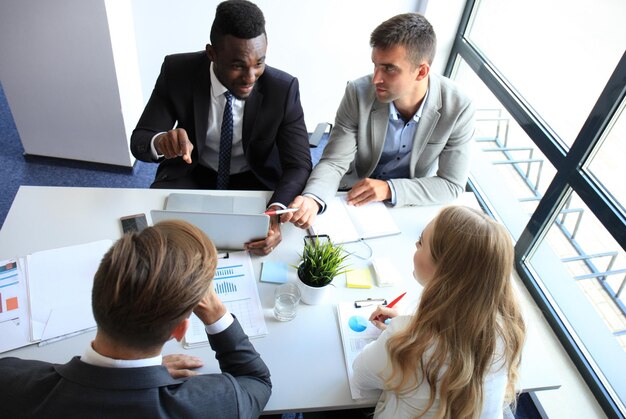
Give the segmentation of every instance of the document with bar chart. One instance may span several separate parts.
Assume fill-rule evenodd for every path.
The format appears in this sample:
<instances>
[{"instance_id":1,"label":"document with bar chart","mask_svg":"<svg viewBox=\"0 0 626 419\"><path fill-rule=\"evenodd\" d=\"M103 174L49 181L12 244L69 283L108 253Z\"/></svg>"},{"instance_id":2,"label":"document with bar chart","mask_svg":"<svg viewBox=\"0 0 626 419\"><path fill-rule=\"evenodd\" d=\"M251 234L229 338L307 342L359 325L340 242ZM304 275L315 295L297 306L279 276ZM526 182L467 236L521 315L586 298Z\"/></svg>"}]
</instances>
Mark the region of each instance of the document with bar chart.
<instances>
[{"instance_id":1,"label":"document with bar chart","mask_svg":"<svg viewBox=\"0 0 626 419\"><path fill-rule=\"evenodd\" d=\"M256 281L249 254L244 251L239 252L230 252L228 258L219 259L214 279L214 287L217 294L228 310L236 316L246 334L251 338L266 335L267 329L260 300ZM189 348L209 344L203 323L193 313L190 318L191 324L185 336L185 347Z\"/></svg>"},{"instance_id":2,"label":"document with bar chart","mask_svg":"<svg viewBox=\"0 0 626 419\"><path fill-rule=\"evenodd\" d=\"M30 344L29 333L29 323L27 309L27 303L26 290L22 271L18 264L16 259L0 260L0 352L2 352Z\"/></svg>"}]
</instances>

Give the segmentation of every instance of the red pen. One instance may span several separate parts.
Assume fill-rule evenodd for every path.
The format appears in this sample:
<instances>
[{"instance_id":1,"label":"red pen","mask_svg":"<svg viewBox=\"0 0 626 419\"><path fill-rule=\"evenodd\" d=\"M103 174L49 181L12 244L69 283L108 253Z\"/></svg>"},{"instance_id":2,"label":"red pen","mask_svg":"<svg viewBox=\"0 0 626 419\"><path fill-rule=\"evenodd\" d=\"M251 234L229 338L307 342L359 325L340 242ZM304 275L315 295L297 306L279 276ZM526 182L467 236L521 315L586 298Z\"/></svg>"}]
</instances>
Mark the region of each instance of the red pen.
<instances>
[{"instance_id":1,"label":"red pen","mask_svg":"<svg viewBox=\"0 0 626 419\"><path fill-rule=\"evenodd\" d=\"M390 303L385 306L388 308L393 308L395 305L397 303L403 298L406 293L407 292L404 292L393 300ZM382 315L382 314L378 316L377 315L376 320L381 321L380 319ZM390 319L389 318L385 320L386 325Z\"/></svg>"},{"instance_id":2,"label":"red pen","mask_svg":"<svg viewBox=\"0 0 626 419\"><path fill-rule=\"evenodd\" d=\"M278 215L286 213L295 212L299 210L299 208L285 208L287 209L272 210L268 210L263 213L270 216L272 216Z\"/></svg>"},{"instance_id":3,"label":"red pen","mask_svg":"<svg viewBox=\"0 0 626 419\"><path fill-rule=\"evenodd\" d=\"M396 303L397 303L403 298L406 293L407 292L404 292L388 304L386 307L390 308L394 307Z\"/></svg>"}]
</instances>

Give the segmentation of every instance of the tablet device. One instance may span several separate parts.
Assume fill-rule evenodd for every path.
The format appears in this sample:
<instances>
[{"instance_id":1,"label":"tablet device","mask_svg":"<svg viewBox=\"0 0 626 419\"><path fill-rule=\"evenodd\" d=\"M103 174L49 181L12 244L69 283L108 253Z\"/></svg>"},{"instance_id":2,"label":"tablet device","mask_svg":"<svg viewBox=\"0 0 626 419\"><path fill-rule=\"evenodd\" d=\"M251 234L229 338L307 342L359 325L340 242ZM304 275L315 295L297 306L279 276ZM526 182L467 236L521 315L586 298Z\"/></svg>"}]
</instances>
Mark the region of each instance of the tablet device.
<instances>
[{"instance_id":1,"label":"tablet device","mask_svg":"<svg viewBox=\"0 0 626 419\"><path fill-rule=\"evenodd\" d=\"M238 196L222 196L195 194L172 193L168 196L165 208L167 210L195 212L227 213L238 214L262 214L266 209L266 204L265 199L260 197Z\"/></svg>"},{"instance_id":2,"label":"tablet device","mask_svg":"<svg viewBox=\"0 0 626 419\"><path fill-rule=\"evenodd\" d=\"M151 216L153 224L157 223L164 220L184 220L198 227L211 239L217 249L224 250L242 250L245 243L264 239L268 235L270 216L263 214L239 214L194 212L161 210L151 210Z\"/></svg>"}]
</instances>

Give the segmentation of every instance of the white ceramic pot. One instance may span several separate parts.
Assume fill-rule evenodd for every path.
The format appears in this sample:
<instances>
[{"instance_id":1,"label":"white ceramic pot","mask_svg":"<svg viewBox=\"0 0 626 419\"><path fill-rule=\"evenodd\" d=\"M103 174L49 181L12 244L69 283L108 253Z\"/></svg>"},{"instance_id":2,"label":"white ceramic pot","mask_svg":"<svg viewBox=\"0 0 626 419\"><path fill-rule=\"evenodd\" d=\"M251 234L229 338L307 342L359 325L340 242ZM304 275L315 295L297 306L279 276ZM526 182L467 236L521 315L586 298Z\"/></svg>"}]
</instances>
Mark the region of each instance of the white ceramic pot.
<instances>
[{"instance_id":1,"label":"white ceramic pot","mask_svg":"<svg viewBox=\"0 0 626 419\"><path fill-rule=\"evenodd\" d=\"M312 287L306 284L298 279L298 288L300 288L300 293L302 296L302 302L310 305L321 304L325 301L331 289L330 284L322 287Z\"/></svg>"},{"instance_id":2,"label":"white ceramic pot","mask_svg":"<svg viewBox=\"0 0 626 419\"><path fill-rule=\"evenodd\" d=\"M329 284L325 286L321 287L313 287L308 285L304 283L298 278L297 284L300 290L301 296L301 301L307 304L311 305L322 304L326 300L328 296L331 292L333 287Z\"/></svg>"}]
</instances>

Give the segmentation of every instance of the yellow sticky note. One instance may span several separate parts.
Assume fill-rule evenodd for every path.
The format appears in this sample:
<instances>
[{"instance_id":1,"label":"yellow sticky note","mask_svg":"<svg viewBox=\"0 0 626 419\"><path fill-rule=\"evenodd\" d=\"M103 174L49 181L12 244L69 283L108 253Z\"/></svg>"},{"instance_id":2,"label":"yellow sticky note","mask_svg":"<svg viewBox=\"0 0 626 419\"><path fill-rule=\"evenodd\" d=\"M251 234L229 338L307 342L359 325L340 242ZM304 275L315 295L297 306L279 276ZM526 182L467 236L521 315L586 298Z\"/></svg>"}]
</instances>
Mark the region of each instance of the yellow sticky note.
<instances>
[{"instance_id":1,"label":"yellow sticky note","mask_svg":"<svg viewBox=\"0 0 626 419\"><path fill-rule=\"evenodd\" d=\"M360 268L362 269L351 270L346 272L346 286L350 288L372 288L372 281L371 272L369 268Z\"/></svg>"}]
</instances>

